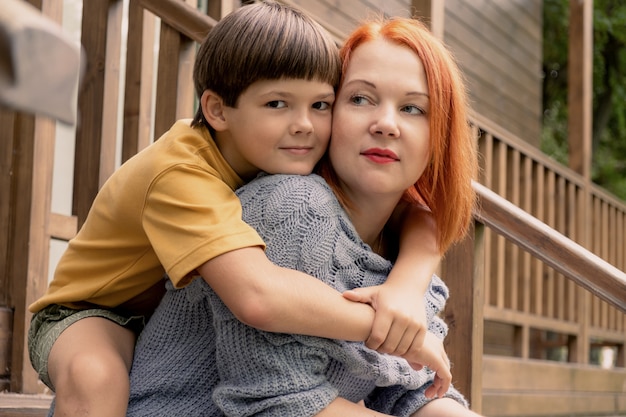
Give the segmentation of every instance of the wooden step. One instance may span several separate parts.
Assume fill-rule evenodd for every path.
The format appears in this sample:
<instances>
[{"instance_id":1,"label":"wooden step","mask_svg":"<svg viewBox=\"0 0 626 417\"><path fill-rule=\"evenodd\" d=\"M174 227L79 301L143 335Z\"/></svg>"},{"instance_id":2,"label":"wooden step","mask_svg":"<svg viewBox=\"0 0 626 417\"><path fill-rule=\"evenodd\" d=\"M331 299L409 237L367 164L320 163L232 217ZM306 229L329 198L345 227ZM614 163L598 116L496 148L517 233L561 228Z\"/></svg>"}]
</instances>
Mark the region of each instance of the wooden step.
<instances>
[{"instance_id":1,"label":"wooden step","mask_svg":"<svg viewBox=\"0 0 626 417\"><path fill-rule=\"evenodd\" d=\"M50 395L39 394L33 395L10 393L4 392L0 394L0 417L46 417L53 397Z\"/></svg>"}]
</instances>

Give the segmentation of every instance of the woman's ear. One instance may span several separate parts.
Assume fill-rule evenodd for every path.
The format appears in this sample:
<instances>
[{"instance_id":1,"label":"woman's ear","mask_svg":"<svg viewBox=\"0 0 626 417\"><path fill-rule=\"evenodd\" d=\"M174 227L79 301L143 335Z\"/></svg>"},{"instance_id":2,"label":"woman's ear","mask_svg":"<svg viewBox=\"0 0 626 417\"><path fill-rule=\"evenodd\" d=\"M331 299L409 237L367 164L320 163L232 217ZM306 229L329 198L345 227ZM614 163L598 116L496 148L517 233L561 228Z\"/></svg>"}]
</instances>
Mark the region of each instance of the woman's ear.
<instances>
[{"instance_id":1,"label":"woman's ear","mask_svg":"<svg viewBox=\"0 0 626 417\"><path fill-rule=\"evenodd\" d=\"M202 95L200 101L203 114L206 120L215 131L222 131L227 129L227 124L226 119L224 116L224 108L225 106L222 98L214 92L210 90L205 90Z\"/></svg>"}]
</instances>

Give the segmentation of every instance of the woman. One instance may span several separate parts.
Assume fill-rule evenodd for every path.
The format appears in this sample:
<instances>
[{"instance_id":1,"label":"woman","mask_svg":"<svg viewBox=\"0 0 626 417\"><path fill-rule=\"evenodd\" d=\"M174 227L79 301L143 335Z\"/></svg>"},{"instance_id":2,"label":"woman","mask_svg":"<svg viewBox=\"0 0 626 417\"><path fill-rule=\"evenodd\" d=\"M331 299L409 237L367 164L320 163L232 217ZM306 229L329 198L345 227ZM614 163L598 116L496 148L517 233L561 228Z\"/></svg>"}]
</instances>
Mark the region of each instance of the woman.
<instances>
[{"instance_id":1,"label":"woman","mask_svg":"<svg viewBox=\"0 0 626 417\"><path fill-rule=\"evenodd\" d=\"M326 159L320 164L320 176L262 176L239 190L244 220L256 228L266 243L268 257L281 265L298 269L325 281L341 291L384 283L392 264L395 244L384 231L400 201L429 206L437 225L439 248L443 252L467 231L475 198L470 183L476 167L475 147L466 120L465 90L457 67L446 50L419 22L405 18L362 25L348 38L342 50L343 78L334 108L332 139ZM364 408L354 403L363 400L373 415L432 416L471 415L462 396L455 389L437 385L435 373L427 368L415 370L435 356L444 354L442 340L448 328L437 315L444 306L448 291L440 279L434 276L424 299L428 314L429 330L421 357L397 358L377 353L360 343L258 331L239 322L201 279L181 291L171 291L153 318L152 335L143 334L136 351L170 349L170 374L165 373L172 391L176 391L175 408L183 415L215 415L220 411L228 415L362 415ZM141 392L141 381L156 375L139 366L131 372L131 404L128 415L137 415L147 394L163 398L163 392ZM206 344L211 325L201 320L213 313L213 330L217 336L217 346ZM146 341L154 335L171 335L165 345Z\"/></svg>"}]
</instances>

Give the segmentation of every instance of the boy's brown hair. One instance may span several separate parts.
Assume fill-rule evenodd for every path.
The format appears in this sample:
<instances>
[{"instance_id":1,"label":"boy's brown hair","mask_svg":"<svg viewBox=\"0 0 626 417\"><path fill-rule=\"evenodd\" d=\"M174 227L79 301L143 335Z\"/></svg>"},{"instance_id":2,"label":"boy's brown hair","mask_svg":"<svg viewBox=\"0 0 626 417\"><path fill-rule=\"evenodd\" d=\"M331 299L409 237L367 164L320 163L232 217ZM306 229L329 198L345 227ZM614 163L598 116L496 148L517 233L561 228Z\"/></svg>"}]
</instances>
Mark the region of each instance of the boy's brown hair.
<instances>
[{"instance_id":1,"label":"boy's brown hair","mask_svg":"<svg viewBox=\"0 0 626 417\"><path fill-rule=\"evenodd\" d=\"M195 89L199 98L205 90L211 90L223 99L225 106L236 107L239 96L254 82L263 80L288 79L302 79L326 82L336 88L340 80L341 63L336 45L323 28L310 17L298 9L270 1L243 6L221 19L209 33L198 50L193 73ZM199 107L191 126L202 124L210 128Z\"/></svg>"}]
</instances>

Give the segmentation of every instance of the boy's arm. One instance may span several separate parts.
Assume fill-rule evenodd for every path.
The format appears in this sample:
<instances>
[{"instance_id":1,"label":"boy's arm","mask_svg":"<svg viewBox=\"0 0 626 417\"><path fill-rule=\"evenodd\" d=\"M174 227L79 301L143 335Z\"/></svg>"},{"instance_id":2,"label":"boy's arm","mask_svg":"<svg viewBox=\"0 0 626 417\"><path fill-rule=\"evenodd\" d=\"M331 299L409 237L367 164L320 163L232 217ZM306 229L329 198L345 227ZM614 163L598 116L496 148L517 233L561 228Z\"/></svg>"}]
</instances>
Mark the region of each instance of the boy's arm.
<instances>
[{"instance_id":1,"label":"boy's arm","mask_svg":"<svg viewBox=\"0 0 626 417\"><path fill-rule=\"evenodd\" d=\"M423 303L423 296L440 261L441 257L437 243L435 222L427 209L411 205L399 213L402 218L399 222L399 254L386 283L380 286L355 289L344 293L345 297L351 300L370 304L376 311L371 333L366 342L367 346L378 351L402 356L409 350L422 345L427 329L426 315Z\"/></svg>"},{"instance_id":2,"label":"boy's arm","mask_svg":"<svg viewBox=\"0 0 626 417\"><path fill-rule=\"evenodd\" d=\"M353 341L365 341L369 335L374 317L374 310L368 304L350 302L337 291L319 280L301 272L276 266L266 256L264 251L258 247L248 247L225 253L207 262L198 268L201 275L237 318L244 323L258 329L273 332L303 334L314 336Z\"/></svg>"}]
</instances>

